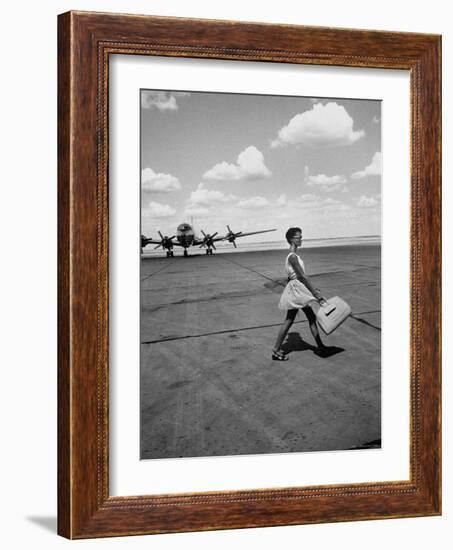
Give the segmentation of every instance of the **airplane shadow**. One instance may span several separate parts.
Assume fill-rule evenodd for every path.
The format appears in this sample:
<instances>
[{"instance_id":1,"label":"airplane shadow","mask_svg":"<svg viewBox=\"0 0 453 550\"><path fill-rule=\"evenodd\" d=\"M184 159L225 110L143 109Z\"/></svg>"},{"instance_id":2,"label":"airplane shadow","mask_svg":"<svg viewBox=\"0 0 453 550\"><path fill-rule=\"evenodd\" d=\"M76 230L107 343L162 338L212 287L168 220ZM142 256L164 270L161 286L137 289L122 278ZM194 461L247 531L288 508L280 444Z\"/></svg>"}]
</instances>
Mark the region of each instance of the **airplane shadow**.
<instances>
[{"instance_id":1,"label":"airplane shadow","mask_svg":"<svg viewBox=\"0 0 453 550\"><path fill-rule=\"evenodd\" d=\"M327 346L321 351L318 347L308 343L302 339L299 333L292 332L294 333L289 333L285 342L281 347L285 354L289 355L290 353L297 352L306 351L310 350L316 355L323 358L328 358L345 351L344 348L339 347L335 346Z\"/></svg>"}]
</instances>

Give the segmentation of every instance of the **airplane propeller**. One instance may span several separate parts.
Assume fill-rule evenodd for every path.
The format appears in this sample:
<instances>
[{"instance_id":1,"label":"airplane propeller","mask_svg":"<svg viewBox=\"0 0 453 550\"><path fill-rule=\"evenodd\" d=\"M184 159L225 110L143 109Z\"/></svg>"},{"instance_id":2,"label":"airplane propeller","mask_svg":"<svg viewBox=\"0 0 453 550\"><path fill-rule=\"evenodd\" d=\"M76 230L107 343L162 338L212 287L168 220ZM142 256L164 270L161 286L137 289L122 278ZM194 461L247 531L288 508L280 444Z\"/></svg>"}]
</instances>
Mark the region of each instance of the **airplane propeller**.
<instances>
[{"instance_id":1,"label":"airplane propeller","mask_svg":"<svg viewBox=\"0 0 453 550\"><path fill-rule=\"evenodd\" d=\"M149 240L146 236L142 235L141 236L141 248L143 248L148 244Z\"/></svg>"},{"instance_id":2,"label":"airplane propeller","mask_svg":"<svg viewBox=\"0 0 453 550\"><path fill-rule=\"evenodd\" d=\"M175 235L171 236L173 237L163 236L162 234L159 230L158 232L161 238L161 243L154 247L155 251L156 250L161 247L169 249L173 248L173 245L172 241L175 237Z\"/></svg>"},{"instance_id":3,"label":"airplane propeller","mask_svg":"<svg viewBox=\"0 0 453 550\"><path fill-rule=\"evenodd\" d=\"M210 247L214 248L215 251L216 249L216 248L213 241L214 237L216 236L218 232L213 233L215 234L209 235L211 234L206 234L202 229L201 231L204 237L203 241L200 246L200 248L203 247Z\"/></svg>"},{"instance_id":4,"label":"airplane propeller","mask_svg":"<svg viewBox=\"0 0 453 550\"><path fill-rule=\"evenodd\" d=\"M228 224L227 226L228 232L226 236L225 234L224 240L227 240L234 245L235 248L237 248L237 246L235 242L236 238L242 234L243 233L242 231L234 233L230 228Z\"/></svg>"}]
</instances>

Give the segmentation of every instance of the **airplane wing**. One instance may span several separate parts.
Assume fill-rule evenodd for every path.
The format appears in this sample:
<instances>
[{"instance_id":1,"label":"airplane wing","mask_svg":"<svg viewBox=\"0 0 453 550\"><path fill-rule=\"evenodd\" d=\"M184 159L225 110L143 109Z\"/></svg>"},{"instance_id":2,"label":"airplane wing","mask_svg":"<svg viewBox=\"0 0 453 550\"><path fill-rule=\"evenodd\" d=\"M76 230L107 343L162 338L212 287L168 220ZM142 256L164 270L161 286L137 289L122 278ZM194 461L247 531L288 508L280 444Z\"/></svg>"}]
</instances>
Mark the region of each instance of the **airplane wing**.
<instances>
[{"instance_id":1,"label":"airplane wing","mask_svg":"<svg viewBox=\"0 0 453 550\"><path fill-rule=\"evenodd\" d=\"M171 242L172 246L183 246L182 244L177 241L173 241L173 239ZM153 241L148 241L152 244L162 244L162 241L156 240L151 240Z\"/></svg>"},{"instance_id":2,"label":"airplane wing","mask_svg":"<svg viewBox=\"0 0 453 550\"><path fill-rule=\"evenodd\" d=\"M247 233L241 232L237 234L236 233L236 238L252 235L257 234L263 233L276 231L276 229L270 229L268 230L264 230L252 232L245 232ZM223 237L223 239L227 239L228 237L228 235L227 235Z\"/></svg>"},{"instance_id":3,"label":"airplane wing","mask_svg":"<svg viewBox=\"0 0 453 550\"><path fill-rule=\"evenodd\" d=\"M144 245L151 244L159 244L162 242L160 241L149 238L145 238L147 239L143 239L143 241Z\"/></svg>"},{"instance_id":4,"label":"airplane wing","mask_svg":"<svg viewBox=\"0 0 453 550\"><path fill-rule=\"evenodd\" d=\"M150 238L145 238L143 241L143 246L145 246L148 244L153 244L157 245L162 244L162 240L158 240ZM172 240L171 243L174 246L184 246L182 245L176 241L176 242Z\"/></svg>"},{"instance_id":5,"label":"airplane wing","mask_svg":"<svg viewBox=\"0 0 453 550\"><path fill-rule=\"evenodd\" d=\"M205 241L205 239L195 238L193 242L194 247L195 246L203 244ZM210 238L211 242L217 242L223 240L224 240L224 236L219 236L217 237Z\"/></svg>"}]
</instances>

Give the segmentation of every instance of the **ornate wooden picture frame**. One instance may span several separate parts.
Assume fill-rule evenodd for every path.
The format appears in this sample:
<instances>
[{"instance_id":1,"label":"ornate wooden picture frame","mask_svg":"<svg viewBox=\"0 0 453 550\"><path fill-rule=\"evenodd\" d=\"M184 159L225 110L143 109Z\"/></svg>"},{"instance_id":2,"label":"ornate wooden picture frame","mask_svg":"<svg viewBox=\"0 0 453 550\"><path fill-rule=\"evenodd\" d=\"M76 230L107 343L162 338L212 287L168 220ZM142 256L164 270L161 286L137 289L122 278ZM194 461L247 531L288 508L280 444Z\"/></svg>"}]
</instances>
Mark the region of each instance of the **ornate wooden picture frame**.
<instances>
[{"instance_id":1,"label":"ornate wooden picture frame","mask_svg":"<svg viewBox=\"0 0 453 550\"><path fill-rule=\"evenodd\" d=\"M441 513L441 190L441 39L432 35L278 25L80 12L70 12L59 16L58 134L59 328L58 361L58 533L70 539L175 532L436 515ZM109 227L108 130L109 58L111 54L178 57L392 69L410 71L411 121L410 337L410 480L339 485L117 497L109 495Z\"/></svg>"}]
</instances>

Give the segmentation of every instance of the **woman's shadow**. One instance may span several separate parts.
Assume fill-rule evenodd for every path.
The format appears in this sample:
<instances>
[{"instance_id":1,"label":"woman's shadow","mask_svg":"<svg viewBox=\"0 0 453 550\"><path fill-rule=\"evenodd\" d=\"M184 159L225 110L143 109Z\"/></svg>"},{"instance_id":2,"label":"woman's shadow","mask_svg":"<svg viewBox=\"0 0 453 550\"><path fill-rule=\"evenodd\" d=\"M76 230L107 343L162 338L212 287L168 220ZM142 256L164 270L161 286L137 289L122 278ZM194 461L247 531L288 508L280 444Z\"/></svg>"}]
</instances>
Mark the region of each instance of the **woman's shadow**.
<instances>
[{"instance_id":1,"label":"woman's shadow","mask_svg":"<svg viewBox=\"0 0 453 550\"><path fill-rule=\"evenodd\" d=\"M288 334L288 336L285 342L281 347L285 354L288 355L293 352L297 352L310 350L316 355L323 358L327 358L345 351L344 348L339 347L335 346L325 346L323 350L320 350L318 347L308 343L302 339L299 333L293 332Z\"/></svg>"}]
</instances>

